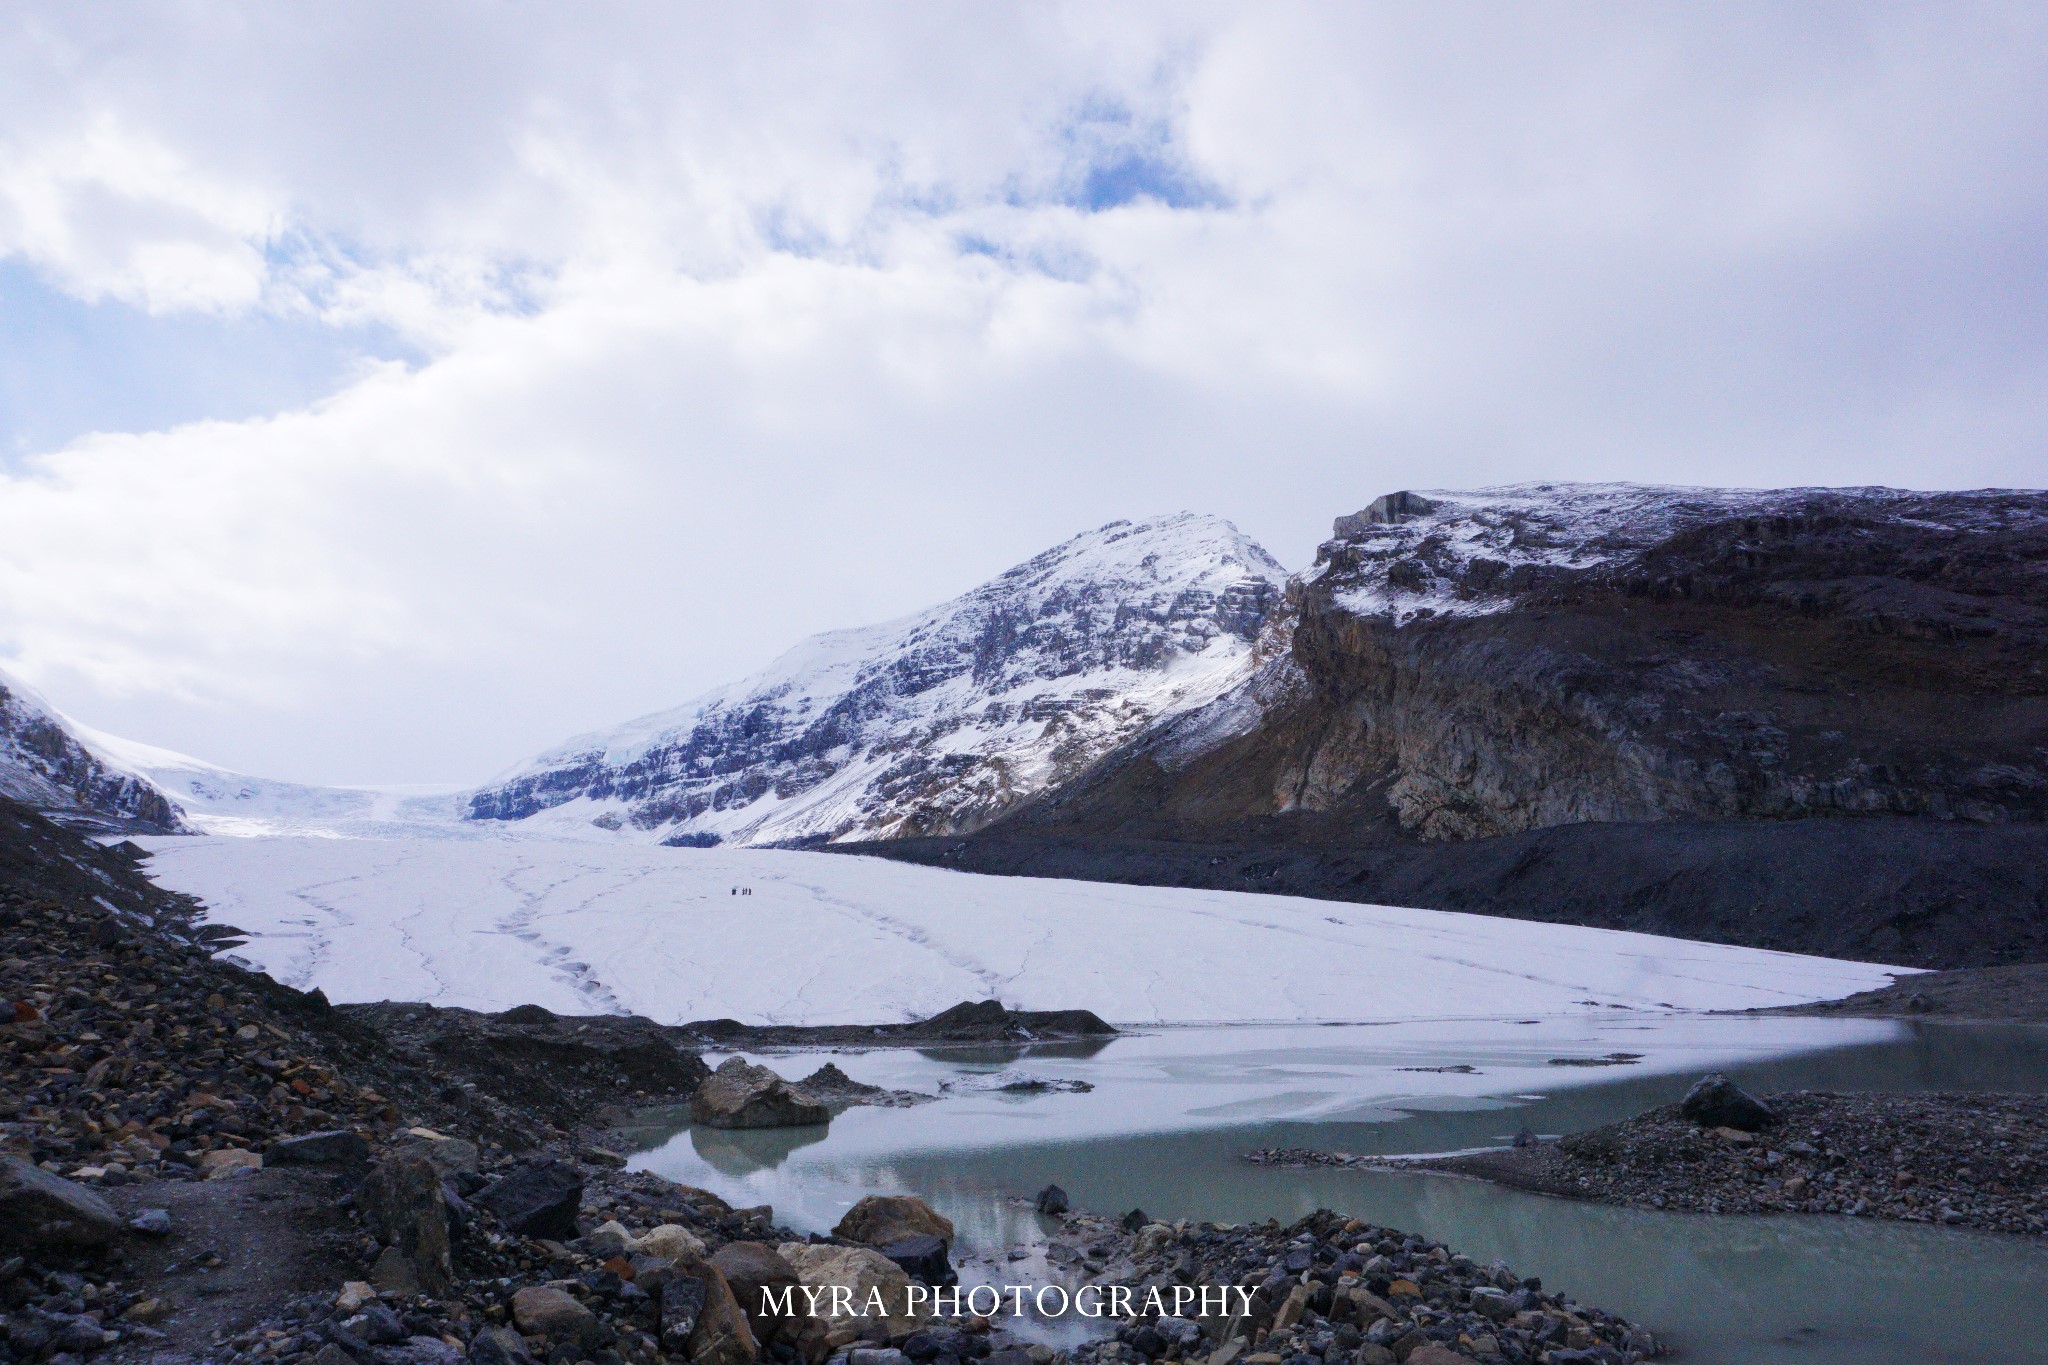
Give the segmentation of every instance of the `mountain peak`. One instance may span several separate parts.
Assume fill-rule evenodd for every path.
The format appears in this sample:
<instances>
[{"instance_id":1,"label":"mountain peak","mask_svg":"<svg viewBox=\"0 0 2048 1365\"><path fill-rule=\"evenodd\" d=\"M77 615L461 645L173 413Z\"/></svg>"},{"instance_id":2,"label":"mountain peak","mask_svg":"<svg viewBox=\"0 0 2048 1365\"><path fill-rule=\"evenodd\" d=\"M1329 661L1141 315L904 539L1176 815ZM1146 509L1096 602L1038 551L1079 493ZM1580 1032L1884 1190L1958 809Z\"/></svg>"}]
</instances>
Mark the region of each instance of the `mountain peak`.
<instances>
[{"instance_id":1,"label":"mountain peak","mask_svg":"<svg viewBox=\"0 0 2048 1365\"><path fill-rule=\"evenodd\" d=\"M1286 573L1272 557L1223 518L1183 512L1102 526L1069 539L951 600L897 621L810 637L756 675L680 707L565 743L470 798L469 818L590 825L685 843L792 841L956 832L977 827L1096 759L1160 717L1205 703L1243 677L1255 642L1281 599Z\"/></svg>"}]
</instances>

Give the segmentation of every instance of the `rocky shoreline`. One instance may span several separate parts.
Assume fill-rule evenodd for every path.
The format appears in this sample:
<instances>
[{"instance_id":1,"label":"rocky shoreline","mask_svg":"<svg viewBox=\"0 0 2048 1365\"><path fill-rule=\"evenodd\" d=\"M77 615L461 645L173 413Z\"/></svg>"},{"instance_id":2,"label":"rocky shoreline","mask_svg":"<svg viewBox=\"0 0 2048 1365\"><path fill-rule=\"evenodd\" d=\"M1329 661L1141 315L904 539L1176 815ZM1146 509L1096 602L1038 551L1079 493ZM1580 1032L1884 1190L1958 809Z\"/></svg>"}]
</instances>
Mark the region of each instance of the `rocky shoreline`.
<instances>
[{"instance_id":1,"label":"rocky shoreline","mask_svg":"<svg viewBox=\"0 0 2048 1365\"><path fill-rule=\"evenodd\" d=\"M2048 962L1969 968L1904 975L1887 987L1817 1004L1748 1011L1744 1013L1830 1017L1866 1017L1911 1019L1938 1022L2003 1023L2048 1023Z\"/></svg>"},{"instance_id":2,"label":"rocky shoreline","mask_svg":"<svg viewBox=\"0 0 2048 1365\"><path fill-rule=\"evenodd\" d=\"M1516 1146L1436 1157L1383 1158L1304 1150L1266 1150L1247 1154L1258 1164L1418 1170L1476 1178L1537 1193L1637 1208L1735 1215L1804 1213L1879 1218L2048 1237L2048 1096L2001 1094L1843 1094L1803 1091L1757 1096L1770 1119L1731 1125L1722 1116L1694 1117L1684 1103L1664 1106L1624 1121L1549 1141L1524 1133Z\"/></svg>"}]
</instances>

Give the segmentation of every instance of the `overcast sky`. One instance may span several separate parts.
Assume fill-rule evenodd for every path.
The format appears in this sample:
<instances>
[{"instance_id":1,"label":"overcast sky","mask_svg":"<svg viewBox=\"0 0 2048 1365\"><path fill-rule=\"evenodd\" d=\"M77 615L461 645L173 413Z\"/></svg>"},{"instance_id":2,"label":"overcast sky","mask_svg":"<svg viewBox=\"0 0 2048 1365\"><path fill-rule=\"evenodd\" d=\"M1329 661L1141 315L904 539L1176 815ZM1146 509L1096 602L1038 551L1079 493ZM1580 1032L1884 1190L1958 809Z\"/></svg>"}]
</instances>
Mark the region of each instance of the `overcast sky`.
<instances>
[{"instance_id":1,"label":"overcast sky","mask_svg":"<svg viewBox=\"0 0 2048 1365\"><path fill-rule=\"evenodd\" d=\"M808 632L901 615L1106 520L1184 509L1223 514L1298 569L1335 517L1390 489L1560 478L1730 484L2042 485L2048 464L2048 6L1937 4L1018 5L96 4L22 2L0 19L0 660L88 724L262 774L322 781L475 781L567 735L675 703L756 667Z\"/></svg>"}]
</instances>

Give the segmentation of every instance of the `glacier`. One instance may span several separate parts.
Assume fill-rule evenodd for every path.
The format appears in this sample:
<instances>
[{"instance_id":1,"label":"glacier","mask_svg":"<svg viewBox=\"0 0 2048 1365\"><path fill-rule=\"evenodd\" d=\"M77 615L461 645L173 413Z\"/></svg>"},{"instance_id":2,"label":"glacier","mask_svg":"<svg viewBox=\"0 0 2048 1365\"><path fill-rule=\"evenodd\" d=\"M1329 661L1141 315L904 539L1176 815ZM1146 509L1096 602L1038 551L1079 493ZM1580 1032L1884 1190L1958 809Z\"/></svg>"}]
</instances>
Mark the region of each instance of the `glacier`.
<instances>
[{"instance_id":1,"label":"glacier","mask_svg":"<svg viewBox=\"0 0 2048 1365\"><path fill-rule=\"evenodd\" d=\"M519 838L329 838L304 835L247 839L150 838L149 872L164 886L203 898L213 922L231 923L250 937L236 955L281 981L343 1002L394 999L495 1011L530 1002L563 1014L629 1011L671 1024L716 1017L780 1024L875 1023L925 1017L966 998L1031 1009L1086 1008L1122 1025L1631 1016L1797 1004L1890 984L1895 968L1646 935L1475 915L1243 893L983 876L842 854Z\"/></svg>"}]
</instances>

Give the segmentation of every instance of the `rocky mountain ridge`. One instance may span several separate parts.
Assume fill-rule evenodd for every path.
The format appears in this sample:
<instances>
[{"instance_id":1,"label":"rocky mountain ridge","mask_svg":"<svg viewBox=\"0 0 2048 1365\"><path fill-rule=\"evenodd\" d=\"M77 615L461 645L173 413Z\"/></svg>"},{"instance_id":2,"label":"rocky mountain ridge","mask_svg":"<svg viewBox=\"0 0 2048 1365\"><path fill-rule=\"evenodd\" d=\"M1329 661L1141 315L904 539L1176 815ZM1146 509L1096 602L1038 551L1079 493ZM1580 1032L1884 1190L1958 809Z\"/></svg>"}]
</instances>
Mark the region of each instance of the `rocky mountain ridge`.
<instances>
[{"instance_id":1,"label":"rocky mountain ridge","mask_svg":"<svg viewBox=\"0 0 2048 1365\"><path fill-rule=\"evenodd\" d=\"M2004 491L1918 493L1884 489L1709 490L1546 484L1469 492L1394 493L1337 522L1313 565L1287 591L1291 646L1209 706L1177 716L963 846L938 842L875 850L981 869L1241 887L1282 871L1298 893L1520 914L1934 965L2010 960L2048 947L2048 873L2048 493ZM1768 885L1754 902L1732 900L1763 869Z\"/></svg>"},{"instance_id":2,"label":"rocky mountain ridge","mask_svg":"<svg viewBox=\"0 0 2048 1365\"><path fill-rule=\"evenodd\" d=\"M151 780L103 757L88 746L78 727L24 683L0 671L0 796L24 803L66 823L93 830L171 833L185 829L182 811Z\"/></svg>"},{"instance_id":3,"label":"rocky mountain ridge","mask_svg":"<svg viewBox=\"0 0 2048 1365\"><path fill-rule=\"evenodd\" d=\"M1286 573L1267 553L1220 518L1182 514L1105 526L1046 552L959 597L901 621L814 637L748 680L612 732L579 737L469 797L467 819L563 829L593 825L674 844L782 843L969 831L1077 774L1166 716L1209 702L1252 671L1283 593Z\"/></svg>"}]
</instances>

